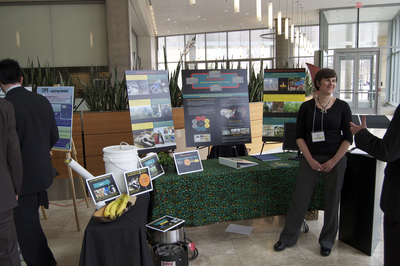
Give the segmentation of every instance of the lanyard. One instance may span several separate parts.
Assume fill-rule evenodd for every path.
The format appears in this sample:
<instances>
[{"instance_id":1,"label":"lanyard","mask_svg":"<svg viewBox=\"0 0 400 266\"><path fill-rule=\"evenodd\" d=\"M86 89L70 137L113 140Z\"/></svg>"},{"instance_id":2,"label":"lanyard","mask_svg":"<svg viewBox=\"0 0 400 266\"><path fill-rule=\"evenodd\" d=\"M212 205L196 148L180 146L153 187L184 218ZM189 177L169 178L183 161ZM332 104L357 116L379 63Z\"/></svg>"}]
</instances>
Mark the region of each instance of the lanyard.
<instances>
[{"instance_id":1,"label":"lanyard","mask_svg":"<svg viewBox=\"0 0 400 266\"><path fill-rule=\"evenodd\" d=\"M317 105L315 101L315 105L313 119L313 125L312 132L315 132L315 123L316 109L316 105ZM322 112L321 119L321 130L323 133L323 120L324 112Z\"/></svg>"}]
</instances>

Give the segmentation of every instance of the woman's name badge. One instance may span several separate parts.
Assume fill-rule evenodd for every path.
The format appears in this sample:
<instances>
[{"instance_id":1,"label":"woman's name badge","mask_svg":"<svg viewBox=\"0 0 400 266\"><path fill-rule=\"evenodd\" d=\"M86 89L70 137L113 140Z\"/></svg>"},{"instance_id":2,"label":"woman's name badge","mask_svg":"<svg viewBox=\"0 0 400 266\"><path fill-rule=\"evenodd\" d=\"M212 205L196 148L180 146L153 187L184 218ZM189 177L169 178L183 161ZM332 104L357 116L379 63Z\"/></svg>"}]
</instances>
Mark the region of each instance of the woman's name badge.
<instances>
[{"instance_id":1,"label":"woman's name badge","mask_svg":"<svg viewBox=\"0 0 400 266\"><path fill-rule=\"evenodd\" d=\"M320 142L325 141L324 131L323 133L323 131L319 131L317 132L312 132L312 141L315 142Z\"/></svg>"}]
</instances>

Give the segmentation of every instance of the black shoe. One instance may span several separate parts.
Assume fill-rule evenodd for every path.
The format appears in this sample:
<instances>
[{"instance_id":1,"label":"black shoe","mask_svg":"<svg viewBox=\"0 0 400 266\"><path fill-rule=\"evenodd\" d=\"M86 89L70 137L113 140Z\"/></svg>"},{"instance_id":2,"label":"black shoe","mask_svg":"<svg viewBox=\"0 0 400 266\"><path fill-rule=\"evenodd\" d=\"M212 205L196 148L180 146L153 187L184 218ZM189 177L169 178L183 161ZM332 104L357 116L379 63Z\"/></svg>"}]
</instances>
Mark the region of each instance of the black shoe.
<instances>
[{"instance_id":1,"label":"black shoe","mask_svg":"<svg viewBox=\"0 0 400 266\"><path fill-rule=\"evenodd\" d=\"M286 248L286 244L281 241L278 241L278 242L274 244L274 250L277 251L282 251Z\"/></svg>"},{"instance_id":2,"label":"black shoe","mask_svg":"<svg viewBox=\"0 0 400 266\"><path fill-rule=\"evenodd\" d=\"M331 248L321 247L320 252L321 255L327 257L325 256L329 256L331 252Z\"/></svg>"}]
</instances>

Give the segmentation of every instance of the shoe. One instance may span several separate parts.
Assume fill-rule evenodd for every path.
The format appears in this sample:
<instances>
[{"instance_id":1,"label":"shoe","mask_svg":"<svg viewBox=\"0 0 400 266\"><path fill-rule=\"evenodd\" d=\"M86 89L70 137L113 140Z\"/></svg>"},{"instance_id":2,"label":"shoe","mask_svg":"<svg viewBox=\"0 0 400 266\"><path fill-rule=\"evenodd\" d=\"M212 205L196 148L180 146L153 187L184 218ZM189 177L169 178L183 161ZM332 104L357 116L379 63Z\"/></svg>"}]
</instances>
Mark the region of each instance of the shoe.
<instances>
[{"instance_id":1,"label":"shoe","mask_svg":"<svg viewBox=\"0 0 400 266\"><path fill-rule=\"evenodd\" d=\"M278 241L278 242L274 244L274 250L277 251L282 251L286 248L286 244L281 241Z\"/></svg>"},{"instance_id":2,"label":"shoe","mask_svg":"<svg viewBox=\"0 0 400 266\"><path fill-rule=\"evenodd\" d=\"M321 247L320 252L321 255L327 257L325 256L329 256L331 252L331 248Z\"/></svg>"}]
</instances>

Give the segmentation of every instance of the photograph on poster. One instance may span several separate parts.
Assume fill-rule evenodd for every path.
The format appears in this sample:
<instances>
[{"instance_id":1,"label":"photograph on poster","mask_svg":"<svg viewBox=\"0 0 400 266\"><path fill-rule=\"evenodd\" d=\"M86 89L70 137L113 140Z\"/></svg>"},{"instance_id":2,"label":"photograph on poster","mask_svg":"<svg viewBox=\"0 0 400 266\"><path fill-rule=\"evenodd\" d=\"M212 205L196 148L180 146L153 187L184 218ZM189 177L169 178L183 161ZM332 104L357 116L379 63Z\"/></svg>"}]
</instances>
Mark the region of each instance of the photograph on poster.
<instances>
[{"instance_id":1,"label":"photograph on poster","mask_svg":"<svg viewBox=\"0 0 400 266\"><path fill-rule=\"evenodd\" d=\"M150 91L148 85L148 81L146 80L127 80L127 88L128 96L141 95L146 95L150 94Z\"/></svg>"},{"instance_id":2,"label":"photograph on poster","mask_svg":"<svg viewBox=\"0 0 400 266\"><path fill-rule=\"evenodd\" d=\"M264 91L277 91L279 90L278 86L279 82L279 79L277 78L265 78L264 81Z\"/></svg>"},{"instance_id":3,"label":"photograph on poster","mask_svg":"<svg viewBox=\"0 0 400 266\"><path fill-rule=\"evenodd\" d=\"M304 78L288 78L289 86L288 90L291 91L304 91L305 89L305 85L304 87L305 82Z\"/></svg>"}]
</instances>

